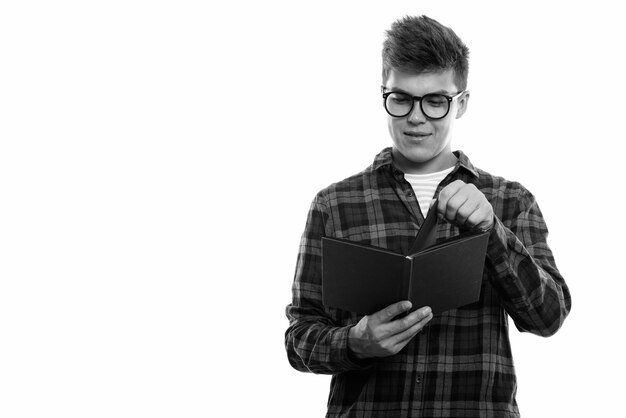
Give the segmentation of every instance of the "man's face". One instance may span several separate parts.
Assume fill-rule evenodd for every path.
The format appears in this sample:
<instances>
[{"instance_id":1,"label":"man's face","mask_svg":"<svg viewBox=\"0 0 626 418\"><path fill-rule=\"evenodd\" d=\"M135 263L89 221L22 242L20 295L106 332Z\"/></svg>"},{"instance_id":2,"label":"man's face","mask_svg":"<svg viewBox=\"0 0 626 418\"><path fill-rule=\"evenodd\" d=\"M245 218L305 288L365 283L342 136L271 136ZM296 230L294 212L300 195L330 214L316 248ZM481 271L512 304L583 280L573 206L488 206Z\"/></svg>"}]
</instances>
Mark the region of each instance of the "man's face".
<instances>
[{"instance_id":1,"label":"man's face","mask_svg":"<svg viewBox=\"0 0 626 418\"><path fill-rule=\"evenodd\" d=\"M431 119L424 115L417 100L410 114L403 117L394 117L388 114L388 128L394 144L393 154L395 163L405 172L424 173L440 171L453 165L456 159L451 150L451 138L455 120L463 115L470 94L466 92L451 102L448 114L442 119ZM418 74L411 74L391 69L385 85L385 91L399 91L407 93L413 96L423 96L429 93L439 93L449 96L454 96L459 92L455 84L453 70Z\"/></svg>"}]
</instances>

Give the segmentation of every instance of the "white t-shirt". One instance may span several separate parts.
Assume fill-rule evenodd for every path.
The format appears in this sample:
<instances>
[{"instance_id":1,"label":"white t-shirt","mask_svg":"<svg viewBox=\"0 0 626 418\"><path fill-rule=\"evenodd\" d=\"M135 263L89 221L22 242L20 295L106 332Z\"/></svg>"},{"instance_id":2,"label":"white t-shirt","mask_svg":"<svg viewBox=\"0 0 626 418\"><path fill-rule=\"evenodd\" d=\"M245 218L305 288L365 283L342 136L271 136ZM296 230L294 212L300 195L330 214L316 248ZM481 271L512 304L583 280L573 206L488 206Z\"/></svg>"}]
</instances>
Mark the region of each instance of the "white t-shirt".
<instances>
[{"instance_id":1,"label":"white t-shirt","mask_svg":"<svg viewBox=\"0 0 626 418\"><path fill-rule=\"evenodd\" d=\"M427 216L431 201L439 184L454 168L454 166L442 171L426 174L404 174L405 179L410 183L413 189L423 215L425 217Z\"/></svg>"}]
</instances>

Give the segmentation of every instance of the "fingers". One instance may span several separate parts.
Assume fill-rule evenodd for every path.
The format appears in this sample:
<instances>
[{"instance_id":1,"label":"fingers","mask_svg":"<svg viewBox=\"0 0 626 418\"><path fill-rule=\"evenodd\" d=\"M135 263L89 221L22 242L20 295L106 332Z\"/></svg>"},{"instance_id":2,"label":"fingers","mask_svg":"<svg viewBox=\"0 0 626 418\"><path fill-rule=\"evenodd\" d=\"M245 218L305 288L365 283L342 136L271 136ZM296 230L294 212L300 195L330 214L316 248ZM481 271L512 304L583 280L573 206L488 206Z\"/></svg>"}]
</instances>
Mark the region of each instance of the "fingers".
<instances>
[{"instance_id":1,"label":"fingers","mask_svg":"<svg viewBox=\"0 0 626 418\"><path fill-rule=\"evenodd\" d=\"M405 332L417 323L430 315L432 316L432 312L430 307L426 306L419 309L413 312L407 316L390 322L386 324L381 324L379 331L383 338L390 338Z\"/></svg>"},{"instance_id":2,"label":"fingers","mask_svg":"<svg viewBox=\"0 0 626 418\"><path fill-rule=\"evenodd\" d=\"M419 320L403 331L388 338L384 344L390 353L395 354L402 350L410 341L410 340L416 336L433 317L432 313L429 308L423 310L428 314L418 316Z\"/></svg>"},{"instance_id":3,"label":"fingers","mask_svg":"<svg viewBox=\"0 0 626 418\"><path fill-rule=\"evenodd\" d=\"M416 323L408 329L403 332L396 335L393 337L397 340L396 345L400 347L398 351L402 349L414 336L422 330L425 326L433 317L432 313L430 313L423 317Z\"/></svg>"},{"instance_id":4,"label":"fingers","mask_svg":"<svg viewBox=\"0 0 626 418\"><path fill-rule=\"evenodd\" d=\"M388 322L400 314L407 311L411 309L412 305L410 301L402 301L393 304L377 312L372 315L372 320L377 323L383 323Z\"/></svg>"},{"instance_id":5,"label":"fingers","mask_svg":"<svg viewBox=\"0 0 626 418\"><path fill-rule=\"evenodd\" d=\"M465 225L472 228L479 228L483 230L488 230L492 226L494 222L493 217L493 213L487 208L481 207L471 214L466 220Z\"/></svg>"},{"instance_id":6,"label":"fingers","mask_svg":"<svg viewBox=\"0 0 626 418\"><path fill-rule=\"evenodd\" d=\"M459 180L457 180L441 190L439 199L438 210L448 220L456 223L460 220L464 220L475 210L478 205L478 200L474 193L478 189L472 184L467 184Z\"/></svg>"},{"instance_id":7,"label":"fingers","mask_svg":"<svg viewBox=\"0 0 626 418\"><path fill-rule=\"evenodd\" d=\"M479 210L481 201L477 197L465 194L455 201L454 203L458 202L462 202L457 206L456 212L449 218L454 220L457 225L470 227L475 226L469 222L470 217L477 218L480 214ZM461 198L463 198L466 200L461 201ZM450 209L453 213L454 208ZM461 193L457 193L457 197L458 195Z\"/></svg>"},{"instance_id":8,"label":"fingers","mask_svg":"<svg viewBox=\"0 0 626 418\"><path fill-rule=\"evenodd\" d=\"M365 316L354 326L350 328L348 336L348 347L358 358L381 357L392 355L398 353L432 317L432 313L430 307L424 307L400 319L391 320L381 323L382 318L394 317L406 307L412 305L407 300L392 305L370 316Z\"/></svg>"},{"instance_id":9,"label":"fingers","mask_svg":"<svg viewBox=\"0 0 626 418\"><path fill-rule=\"evenodd\" d=\"M442 189L439 195L439 202L437 208L438 212L444 216L446 220L460 227L488 229L493 223L493 208L483 193L473 184L467 184L460 180L456 180Z\"/></svg>"},{"instance_id":10,"label":"fingers","mask_svg":"<svg viewBox=\"0 0 626 418\"><path fill-rule=\"evenodd\" d=\"M460 180L456 180L445 187L441 190L439 194L437 211L448 218L446 215L447 211L448 211L449 201L466 183Z\"/></svg>"}]
</instances>

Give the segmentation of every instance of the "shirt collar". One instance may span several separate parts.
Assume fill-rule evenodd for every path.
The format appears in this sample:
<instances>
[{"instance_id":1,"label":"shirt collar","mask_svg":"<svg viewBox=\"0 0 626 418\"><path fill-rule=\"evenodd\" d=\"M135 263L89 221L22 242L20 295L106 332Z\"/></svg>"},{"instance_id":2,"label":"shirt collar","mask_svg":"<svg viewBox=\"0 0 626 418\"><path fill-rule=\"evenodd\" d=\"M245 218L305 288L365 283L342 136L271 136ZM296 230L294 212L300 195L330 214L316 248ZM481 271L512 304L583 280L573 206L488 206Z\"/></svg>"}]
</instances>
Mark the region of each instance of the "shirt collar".
<instances>
[{"instance_id":1,"label":"shirt collar","mask_svg":"<svg viewBox=\"0 0 626 418\"><path fill-rule=\"evenodd\" d=\"M392 147L387 147L380 152L375 158L372 166L373 170L377 170L383 167L387 166L392 167L392 152L391 154ZM456 168L463 168L475 177L478 178L479 176L478 172L469 159L462 151L458 150L452 153L457 157L458 161L457 160Z\"/></svg>"}]
</instances>

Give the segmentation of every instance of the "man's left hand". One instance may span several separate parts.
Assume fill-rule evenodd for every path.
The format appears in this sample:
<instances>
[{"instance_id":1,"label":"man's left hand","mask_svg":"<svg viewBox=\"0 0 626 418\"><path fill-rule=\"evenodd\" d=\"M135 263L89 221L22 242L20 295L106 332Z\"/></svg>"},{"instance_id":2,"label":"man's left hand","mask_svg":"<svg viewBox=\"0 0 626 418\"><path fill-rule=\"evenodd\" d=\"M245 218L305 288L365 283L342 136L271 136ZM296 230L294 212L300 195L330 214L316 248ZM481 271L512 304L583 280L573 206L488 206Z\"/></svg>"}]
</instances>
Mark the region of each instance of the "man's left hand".
<instances>
[{"instance_id":1,"label":"man's left hand","mask_svg":"<svg viewBox=\"0 0 626 418\"><path fill-rule=\"evenodd\" d=\"M494 213L491 205L485 196L475 185L466 183L460 180L456 180L443 188L439 194L437 210L445 219L461 228L488 230L493 226L494 220Z\"/></svg>"}]
</instances>

